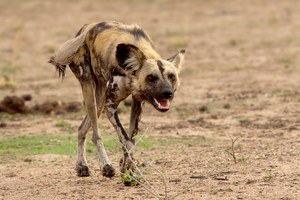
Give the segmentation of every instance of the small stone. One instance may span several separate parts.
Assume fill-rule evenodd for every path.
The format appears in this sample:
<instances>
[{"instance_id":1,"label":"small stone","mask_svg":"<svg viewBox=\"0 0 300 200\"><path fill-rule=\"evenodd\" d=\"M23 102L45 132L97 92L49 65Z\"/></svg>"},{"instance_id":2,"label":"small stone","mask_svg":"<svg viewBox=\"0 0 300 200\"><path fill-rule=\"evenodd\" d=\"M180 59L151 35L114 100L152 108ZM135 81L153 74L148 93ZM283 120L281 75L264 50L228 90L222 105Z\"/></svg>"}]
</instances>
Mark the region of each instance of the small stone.
<instances>
[{"instance_id":1,"label":"small stone","mask_svg":"<svg viewBox=\"0 0 300 200\"><path fill-rule=\"evenodd\" d=\"M231 107L232 106L228 103L224 104L223 108L226 109L230 109Z\"/></svg>"},{"instance_id":2,"label":"small stone","mask_svg":"<svg viewBox=\"0 0 300 200\"><path fill-rule=\"evenodd\" d=\"M199 111L202 112L208 112L208 107L204 105L200 107L199 106Z\"/></svg>"},{"instance_id":3,"label":"small stone","mask_svg":"<svg viewBox=\"0 0 300 200\"><path fill-rule=\"evenodd\" d=\"M217 114L212 114L209 116L213 119L217 119L218 118Z\"/></svg>"},{"instance_id":4,"label":"small stone","mask_svg":"<svg viewBox=\"0 0 300 200\"><path fill-rule=\"evenodd\" d=\"M32 95L30 94L24 94L26 95L22 95L21 98L25 101L31 101L32 99Z\"/></svg>"},{"instance_id":5,"label":"small stone","mask_svg":"<svg viewBox=\"0 0 300 200\"><path fill-rule=\"evenodd\" d=\"M7 126L8 125L4 122L0 122L0 128L3 128Z\"/></svg>"},{"instance_id":6,"label":"small stone","mask_svg":"<svg viewBox=\"0 0 300 200\"><path fill-rule=\"evenodd\" d=\"M32 159L30 158L25 158L24 161L25 162L31 163L32 161Z\"/></svg>"}]
</instances>

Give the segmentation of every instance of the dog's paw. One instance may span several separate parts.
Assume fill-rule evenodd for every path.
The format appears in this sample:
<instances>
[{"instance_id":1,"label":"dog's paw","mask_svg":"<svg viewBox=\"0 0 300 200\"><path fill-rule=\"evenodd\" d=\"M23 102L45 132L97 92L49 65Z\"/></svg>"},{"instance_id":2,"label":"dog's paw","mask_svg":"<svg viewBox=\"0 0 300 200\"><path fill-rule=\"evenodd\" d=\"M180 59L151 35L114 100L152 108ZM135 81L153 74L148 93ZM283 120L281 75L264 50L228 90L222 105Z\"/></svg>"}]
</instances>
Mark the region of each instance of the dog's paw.
<instances>
[{"instance_id":1,"label":"dog's paw","mask_svg":"<svg viewBox=\"0 0 300 200\"><path fill-rule=\"evenodd\" d=\"M135 171L135 169L134 165L127 156L125 156L121 158L119 162L120 168L120 172L123 173L130 171L129 172L131 173ZM135 162L135 159L133 159L133 162Z\"/></svg>"},{"instance_id":2,"label":"dog's paw","mask_svg":"<svg viewBox=\"0 0 300 200\"><path fill-rule=\"evenodd\" d=\"M90 176L90 172L88 166L81 163L78 163L77 162L76 167L77 176L81 177L85 177Z\"/></svg>"},{"instance_id":3,"label":"dog's paw","mask_svg":"<svg viewBox=\"0 0 300 200\"><path fill-rule=\"evenodd\" d=\"M115 174L115 170L111 165L107 164L102 168L102 175L109 178L113 177Z\"/></svg>"}]
</instances>

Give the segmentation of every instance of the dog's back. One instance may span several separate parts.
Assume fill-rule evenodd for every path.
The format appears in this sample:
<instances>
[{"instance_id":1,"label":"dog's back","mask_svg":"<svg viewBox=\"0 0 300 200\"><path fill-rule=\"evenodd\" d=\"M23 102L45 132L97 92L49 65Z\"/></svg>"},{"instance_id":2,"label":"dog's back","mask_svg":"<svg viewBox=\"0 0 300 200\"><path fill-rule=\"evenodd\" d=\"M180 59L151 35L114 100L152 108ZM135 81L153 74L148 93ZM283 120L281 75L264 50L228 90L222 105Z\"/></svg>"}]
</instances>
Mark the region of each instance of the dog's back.
<instances>
[{"instance_id":1,"label":"dog's back","mask_svg":"<svg viewBox=\"0 0 300 200\"><path fill-rule=\"evenodd\" d=\"M97 77L101 76L105 79L109 78L106 74L114 68L118 70L118 63L116 59L116 47L121 43L134 45L140 49L148 59L160 59L160 56L154 49L153 43L147 33L137 25L127 25L117 22L109 21L111 22L104 22L88 24L84 25L76 35L76 37L68 41L59 48L54 57L50 58L50 62L56 66L61 76L64 76L65 67L71 63L78 65L88 56L91 63L92 69Z\"/></svg>"}]
</instances>

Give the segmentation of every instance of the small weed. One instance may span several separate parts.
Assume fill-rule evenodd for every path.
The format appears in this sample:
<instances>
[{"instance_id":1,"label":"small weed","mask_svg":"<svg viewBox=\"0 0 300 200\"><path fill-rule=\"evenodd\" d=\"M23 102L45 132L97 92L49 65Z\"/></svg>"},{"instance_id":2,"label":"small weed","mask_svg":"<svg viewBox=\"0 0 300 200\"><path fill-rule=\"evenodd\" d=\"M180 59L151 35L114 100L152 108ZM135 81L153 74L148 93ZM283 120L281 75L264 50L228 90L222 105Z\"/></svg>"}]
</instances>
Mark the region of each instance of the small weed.
<instances>
[{"instance_id":1,"label":"small weed","mask_svg":"<svg viewBox=\"0 0 300 200\"><path fill-rule=\"evenodd\" d=\"M16 68L13 64L9 63L5 65L2 65L0 68L0 88L14 88L16 87L16 83L12 80L12 75L16 72Z\"/></svg>"},{"instance_id":2,"label":"small weed","mask_svg":"<svg viewBox=\"0 0 300 200\"><path fill-rule=\"evenodd\" d=\"M54 53L55 52L55 48L52 46L48 46L47 49L48 53Z\"/></svg>"},{"instance_id":3,"label":"small weed","mask_svg":"<svg viewBox=\"0 0 300 200\"><path fill-rule=\"evenodd\" d=\"M70 124L64 120L57 120L55 126L58 127L70 127Z\"/></svg>"},{"instance_id":4,"label":"small weed","mask_svg":"<svg viewBox=\"0 0 300 200\"><path fill-rule=\"evenodd\" d=\"M236 159L238 160L236 161L240 162L244 162L248 159L243 156L240 157Z\"/></svg>"},{"instance_id":5,"label":"small weed","mask_svg":"<svg viewBox=\"0 0 300 200\"><path fill-rule=\"evenodd\" d=\"M9 121L14 120L16 116L12 114L7 113L3 113L0 115L0 119L4 120L8 120Z\"/></svg>"},{"instance_id":6,"label":"small weed","mask_svg":"<svg viewBox=\"0 0 300 200\"><path fill-rule=\"evenodd\" d=\"M57 120L55 124L56 127L58 127L62 128L69 133L71 133L73 131L72 128L71 124L67 122L66 121L61 119L62 120Z\"/></svg>"},{"instance_id":7,"label":"small weed","mask_svg":"<svg viewBox=\"0 0 300 200\"><path fill-rule=\"evenodd\" d=\"M16 88L17 84L13 81L0 80L0 88Z\"/></svg>"},{"instance_id":8,"label":"small weed","mask_svg":"<svg viewBox=\"0 0 300 200\"><path fill-rule=\"evenodd\" d=\"M234 71L239 71L243 68L241 66L235 65L236 66L232 66L231 70Z\"/></svg>"},{"instance_id":9,"label":"small weed","mask_svg":"<svg viewBox=\"0 0 300 200\"><path fill-rule=\"evenodd\" d=\"M263 180L267 182L271 181L273 177L271 171L270 171L266 173L264 177L263 175Z\"/></svg>"},{"instance_id":10,"label":"small weed","mask_svg":"<svg viewBox=\"0 0 300 200\"><path fill-rule=\"evenodd\" d=\"M287 88L289 89L275 89L271 90L268 94L269 97L275 97L273 96L282 97L290 97L295 98L296 101L300 100L299 92L295 90L291 89Z\"/></svg>"},{"instance_id":11,"label":"small weed","mask_svg":"<svg viewBox=\"0 0 300 200\"><path fill-rule=\"evenodd\" d=\"M241 126L249 126L251 123L251 119L248 117L241 117L243 118L239 119L239 122Z\"/></svg>"},{"instance_id":12,"label":"small weed","mask_svg":"<svg viewBox=\"0 0 300 200\"><path fill-rule=\"evenodd\" d=\"M293 63L293 61L289 58L283 58L279 60L278 63L284 66L285 69L288 69L292 67Z\"/></svg>"},{"instance_id":13,"label":"small weed","mask_svg":"<svg viewBox=\"0 0 300 200\"><path fill-rule=\"evenodd\" d=\"M210 192L210 194L214 195L218 194L219 190L217 189L212 189Z\"/></svg>"},{"instance_id":14,"label":"small weed","mask_svg":"<svg viewBox=\"0 0 300 200\"><path fill-rule=\"evenodd\" d=\"M271 16L268 20L268 24L270 25L274 25L278 23L278 18L275 16Z\"/></svg>"},{"instance_id":15,"label":"small weed","mask_svg":"<svg viewBox=\"0 0 300 200\"><path fill-rule=\"evenodd\" d=\"M268 96L271 97L273 97L279 94L280 92L280 90L278 89L272 89L269 93L268 91Z\"/></svg>"},{"instance_id":16,"label":"small weed","mask_svg":"<svg viewBox=\"0 0 300 200\"><path fill-rule=\"evenodd\" d=\"M10 63L9 63L5 65L2 65L0 68L0 74L5 77L7 77L12 76L10 75L16 72L16 67Z\"/></svg>"},{"instance_id":17,"label":"small weed","mask_svg":"<svg viewBox=\"0 0 300 200\"><path fill-rule=\"evenodd\" d=\"M282 95L284 97L289 97L294 96L294 91L293 91L289 89L284 89Z\"/></svg>"},{"instance_id":18,"label":"small weed","mask_svg":"<svg viewBox=\"0 0 300 200\"><path fill-rule=\"evenodd\" d=\"M300 102L300 96L297 96L296 99L297 102Z\"/></svg>"},{"instance_id":19,"label":"small weed","mask_svg":"<svg viewBox=\"0 0 300 200\"><path fill-rule=\"evenodd\" d=\"M240 152L244 150L243 146L239 144L238 146L237 144L237 148Z\"/></svg>"},{"instance_id":20,"label":"small weed","mask_svg":"<svg viewBox=\"0 0 300 200\"><path fill-rule=\"evenodd\" d=\"M126 172L121 174L120 179L121 182L126 186L137 186L139 185L142 178L143 177L141 177L138 175L131 175L128 171Z\"/></svg>"}]
</instances>

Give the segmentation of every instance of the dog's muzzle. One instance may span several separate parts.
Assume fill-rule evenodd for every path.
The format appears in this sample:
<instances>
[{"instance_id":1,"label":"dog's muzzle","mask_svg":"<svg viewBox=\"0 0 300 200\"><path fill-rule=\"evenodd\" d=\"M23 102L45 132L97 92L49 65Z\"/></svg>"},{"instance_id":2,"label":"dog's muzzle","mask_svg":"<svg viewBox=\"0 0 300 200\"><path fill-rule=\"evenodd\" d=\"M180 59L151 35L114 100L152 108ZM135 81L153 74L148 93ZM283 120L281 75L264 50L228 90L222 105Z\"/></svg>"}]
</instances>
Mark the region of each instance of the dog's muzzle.
<instances>
[{"instance_id":1,"label":"dog's muzzle","mask_svg":"<svg viewBox=\"0 0 300 200\"><path fill-rule=\"evenodd\" d=\"M165 112L169 110L171 99L172 101L173 95L173 91L172 91L169 89L165 89L161 94L159 97L151 97L150 99L148 98L150 102L157 110L161 112Z\"/></svg>"}]
</instances>

